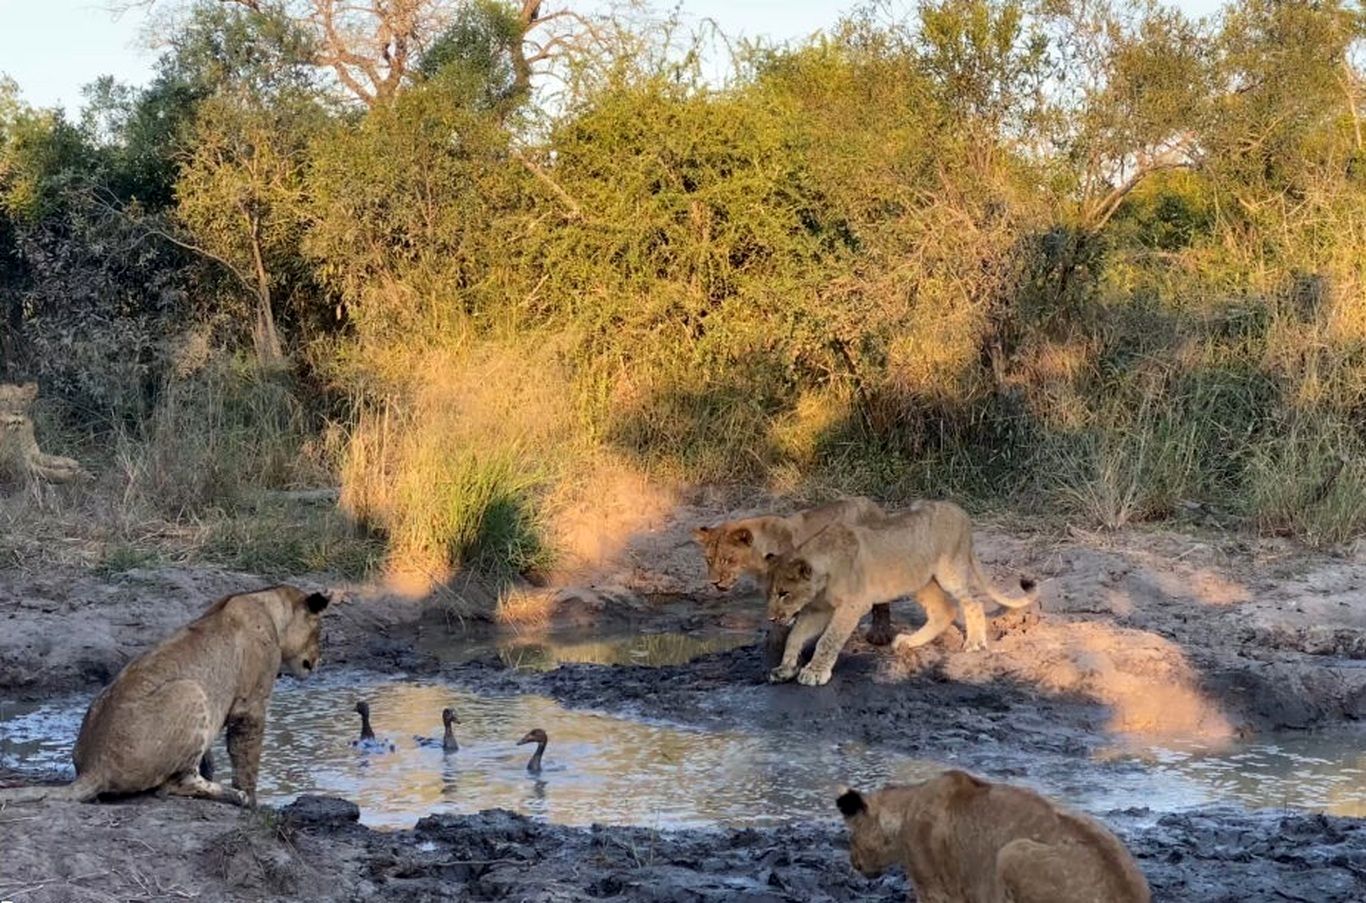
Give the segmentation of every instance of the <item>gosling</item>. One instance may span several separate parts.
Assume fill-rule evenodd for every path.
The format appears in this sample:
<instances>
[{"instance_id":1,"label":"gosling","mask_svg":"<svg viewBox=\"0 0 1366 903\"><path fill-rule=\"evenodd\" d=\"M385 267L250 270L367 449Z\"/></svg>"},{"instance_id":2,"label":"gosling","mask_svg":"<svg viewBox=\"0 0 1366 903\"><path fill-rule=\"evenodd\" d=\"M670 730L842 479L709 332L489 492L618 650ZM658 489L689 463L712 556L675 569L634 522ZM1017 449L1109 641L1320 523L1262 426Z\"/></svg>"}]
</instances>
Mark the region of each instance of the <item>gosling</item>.
<instances>
[{"instance_id":1,"label":"gosling","mask_svg":"<svg viewBox=\"0 0 1366 903\"><path fill-rule=\"evenodd\" d=\"M370 711L367 701L358 701L354 711L361 716L362 721L360 737L351 741L351 746L365 753L383 753L396 751L396 746L392 741L382 738L377 738L372 728L370 720Z\"/></svg>"},{"instance_id":2,"label":"gosling","mask_svg":"<svg viewBox=\"0 0 1366 903\"><path fill-rule=\"evenodd\" d=\"M444 736L440 739L425 737L415 737L416 742L423 748L433 748L440 747L445 753L451 753L459 750L459 745L453 730L453 724L461 723L452 708L448 707L442 710L442 720L444 727Z\"/></svg>"},{"instance_id":3,"label":"gosling","mask_svg":"<svg viewBox=\"0 0 1366 903\"><path fill-rule=\"evenodd\" d=\"M521 745L535 742L537 746L526 766L527 771L534 774L539 774L542 770L542 757L548 742L548 736L544 730L538 728L530 731L517 743Z\"/></svg>"}]
</instances>

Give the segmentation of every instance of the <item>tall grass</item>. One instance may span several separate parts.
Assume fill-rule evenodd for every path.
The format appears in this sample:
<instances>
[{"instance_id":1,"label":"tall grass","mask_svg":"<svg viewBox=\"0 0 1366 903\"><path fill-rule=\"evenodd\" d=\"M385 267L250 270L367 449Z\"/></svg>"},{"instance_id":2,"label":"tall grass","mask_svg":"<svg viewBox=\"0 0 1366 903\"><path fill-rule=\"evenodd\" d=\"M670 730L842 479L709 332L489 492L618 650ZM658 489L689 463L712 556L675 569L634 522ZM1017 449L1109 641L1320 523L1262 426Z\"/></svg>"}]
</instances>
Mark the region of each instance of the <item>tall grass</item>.
<instances>
[{"instance_id":1,"label":"tall grass","mask_svg":"<svg viewBox=\"0 0 1366 903\"><path fill-rule=\"evenodd\" d=\"M149 419L136 430L119 430L115 443L117 463L122 473L125 501L174 519L198 515L211 509L230 510L258 490L286 488L319 474L300 472L301 453L311 432L304 408L286 375L263 372L245 361L215 359L192 374L167 381Z\"/></svg>"},{"instance_id":2,"label":"tall grass","mask_svg":"<svg viewBox=\"0 0 1366 903\"><path fill-rule=\"evenodd\" d=\"M459 347L418 352L402 351L410 366L395 367L392 358L376 362L376 372L403 373L384 401L358 403L341 470L342 508L358 521L386 537L390 569L425 574L435 583L463 570L505 582L516 575L545 570L552 562L542 511L543 497L561 470L575 458L572 406L567 403L552 354L526 354L494 344L471 351Z\"/></svg>"}]
</instances>

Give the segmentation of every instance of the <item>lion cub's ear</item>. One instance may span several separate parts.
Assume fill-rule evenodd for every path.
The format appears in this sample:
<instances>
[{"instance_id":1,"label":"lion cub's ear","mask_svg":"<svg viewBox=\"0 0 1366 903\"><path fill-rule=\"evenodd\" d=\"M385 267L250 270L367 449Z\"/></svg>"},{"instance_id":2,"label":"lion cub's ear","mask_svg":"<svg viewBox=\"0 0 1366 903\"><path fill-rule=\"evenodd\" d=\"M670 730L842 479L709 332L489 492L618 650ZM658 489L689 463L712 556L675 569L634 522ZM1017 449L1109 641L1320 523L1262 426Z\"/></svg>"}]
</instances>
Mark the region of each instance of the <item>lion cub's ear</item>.
<instances>
[{"instance_id":1,"label":"lion cub's ear","mask_svg":"<svg viewBox=\"0 0 1366 903\"><path fill-rule=\"evenodd\" d=\"M750 546L753 542L753 535L750 529L742 527L736 530L731 534L731 538L736 542L744 546Z\"/></svg>"},{"instance_id":2,"label":"lion cub's ear","mask_svg":"<svg viewBox=\"0 0 1366 903\"><path fill-rule=\"evenodd\" d=\"M304 600L309 612L313 614L319 614L327 608L331 601L330 596L315 591Z\"/></svg>"},{"instance_id":3,"label":"lion cub's ear","mask_svg":"<svg viewBox=\"0 0 1366 903\"><path fill-rule=\"evenodd\" d=\"M842 815L846 818L851 818L867 810L867 803L857 790L847 789L836 799L836 804Z\"/></svg>"},{"instance_id":4,"label":"lion cub's ear","mask_svg":"<svg viewBox=\"0 0 1366 903\"><path fill-rule=\"evenodd\" d=\"M808 580L812 577L812 569L809 563L806 559L799 559L794 563L799 579Z\"/></svg>"}]
</instances>

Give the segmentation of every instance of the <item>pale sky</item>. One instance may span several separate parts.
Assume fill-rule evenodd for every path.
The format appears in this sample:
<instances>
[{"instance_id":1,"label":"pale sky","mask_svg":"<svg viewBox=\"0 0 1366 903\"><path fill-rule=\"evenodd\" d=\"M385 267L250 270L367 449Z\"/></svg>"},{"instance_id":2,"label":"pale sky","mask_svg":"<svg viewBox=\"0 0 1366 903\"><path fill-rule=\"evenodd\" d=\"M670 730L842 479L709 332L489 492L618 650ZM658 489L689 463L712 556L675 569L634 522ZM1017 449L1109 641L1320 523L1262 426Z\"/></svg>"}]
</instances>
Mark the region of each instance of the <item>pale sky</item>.
<instances>
[{"instance_id":1,"label":"pale sky","mask_svg":"<svg viewBox=\"0 0 1366 903\"><path fill-rule=\"evenodd\" d=\"M114 75L121 82L140 85L150 78L157 51L146 46L147 13L138 7L117 16L109 10L119 0L0 0L0 72L18 82L23 99L36 106L62 105L73 111L81 105L81 88L104 74ZM685 16L714 19L729 36L764 37L778 41L804 37L834 22L841 12L856 4L856 0L681 0ZM1177 0L1177 5L1196 15L1208 14L1222 5L1220 0ZM178 0L160 0L165 5L174 5Z\"/></svg>"}]
</instances>

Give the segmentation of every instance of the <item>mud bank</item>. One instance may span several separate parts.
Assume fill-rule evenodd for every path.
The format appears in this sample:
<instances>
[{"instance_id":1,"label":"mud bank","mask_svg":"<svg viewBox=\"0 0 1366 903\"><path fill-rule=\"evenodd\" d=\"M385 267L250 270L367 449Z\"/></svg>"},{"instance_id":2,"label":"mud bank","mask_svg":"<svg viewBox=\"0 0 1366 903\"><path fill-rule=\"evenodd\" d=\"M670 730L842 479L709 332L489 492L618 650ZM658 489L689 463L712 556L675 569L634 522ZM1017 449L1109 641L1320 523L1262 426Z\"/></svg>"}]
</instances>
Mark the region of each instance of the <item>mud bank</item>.
<instances>
[{"instance_id":1,"label":"mud bank","mask_svg":"<svg viewBox=\"0 0 1366 903\"><path fill-rule=\"evenodd\" d=\"M240 899L357 900L691 901L816 902L856 900L905 901L905 880L897 870L871 881L851 870L838 822L771 829L660 832L626 827L571 828L541 823L503 810L424 818L408 831L377 832L355 823L356 806L335 798L305 797L283 809L246 813L199 801L146 799L99 805L48 803L0 810L0 840L6 852L0 894L19 903L91 900ZM1221 812L1166 816L1155 825L1134 826L1133 816L1114 812L1109 819L1133 850L1159 901L1303 901L1346 903L1366 894L1366 826L1361 821L1291 814Z\"/></svg>"}]
</instances>

